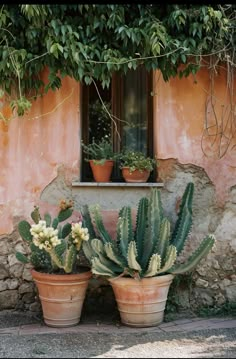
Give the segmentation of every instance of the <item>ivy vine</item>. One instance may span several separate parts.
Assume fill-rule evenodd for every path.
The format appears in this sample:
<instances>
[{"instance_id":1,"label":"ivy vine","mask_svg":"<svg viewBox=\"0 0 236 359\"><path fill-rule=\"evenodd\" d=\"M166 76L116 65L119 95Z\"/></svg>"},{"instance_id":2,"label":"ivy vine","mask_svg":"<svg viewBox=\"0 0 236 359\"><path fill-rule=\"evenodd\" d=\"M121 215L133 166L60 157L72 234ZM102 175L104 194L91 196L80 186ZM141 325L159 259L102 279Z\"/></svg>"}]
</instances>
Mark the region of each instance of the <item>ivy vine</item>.
<instances>
[{"instance_id":1,"label":"ivy vine","mask_svg":"<svg viewBox=\"0 0 236 359\"><path fill-rule=\"evenodd\" d=\"M165 81L176 76L182 77L197 73L203 64L202 57L210 55L215 67L222 62L235 66L235 48L236 38L235 33L236 15L236 9L235 5L154 4L116 4L105 5L71 4L51 5L2 5L0 9L0 31L1 35L0 48L0 101L7 96L11 97L10 107L18 116L22 116L30 107L33 100L51 90L58 90L61 86L63 77L68 76L86 84L90 84L95 80L100 80L103 87L109 86L112 74L117 71L124 73L129 69L135 69L142 63L148 71L159 69ZM45 67L49 69L49 74L46 82L42 81L41 74Z\"/></svg>"}]
</instances>

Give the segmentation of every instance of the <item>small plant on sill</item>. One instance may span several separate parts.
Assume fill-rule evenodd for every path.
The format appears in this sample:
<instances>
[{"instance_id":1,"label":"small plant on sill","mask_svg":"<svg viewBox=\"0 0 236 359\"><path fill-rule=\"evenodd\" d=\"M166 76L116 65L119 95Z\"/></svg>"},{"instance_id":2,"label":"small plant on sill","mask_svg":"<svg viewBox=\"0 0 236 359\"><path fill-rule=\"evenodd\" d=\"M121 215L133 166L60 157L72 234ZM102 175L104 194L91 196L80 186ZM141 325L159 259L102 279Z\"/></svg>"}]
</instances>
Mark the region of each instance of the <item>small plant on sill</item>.
<instances>
[{"instance_id":1,"label":"small plant on sill","mask_svg":"<svg viewBox=\"0 0 236 359\"><path fill-rule=\"evenodd\" d=\"M83 149L83 151L87 156L84 161L88 161L93 160L95 164L103 164L107 160L114 160L116 157L112 147L112 144L109 138L105 136L101 140L96 142L94 138L93 138L92 142L87 145L86 144L82 142L81 144Z\"/></svg>"},{"instance_id":2,"label":"small plant on sill","mask_svg":"<svg viewBox=\"0 0 236 359\"><path fill-rule=\"evenodd\" d=\"M132 173L133 171L138 170L142 172L145 170L152 171L158 164L157 160L147 156L143 153L141 151L125 150L117 157L120 161L120 166L121 170L124 167L128 167L130 172Z\"/></svg>"}]
</instances>

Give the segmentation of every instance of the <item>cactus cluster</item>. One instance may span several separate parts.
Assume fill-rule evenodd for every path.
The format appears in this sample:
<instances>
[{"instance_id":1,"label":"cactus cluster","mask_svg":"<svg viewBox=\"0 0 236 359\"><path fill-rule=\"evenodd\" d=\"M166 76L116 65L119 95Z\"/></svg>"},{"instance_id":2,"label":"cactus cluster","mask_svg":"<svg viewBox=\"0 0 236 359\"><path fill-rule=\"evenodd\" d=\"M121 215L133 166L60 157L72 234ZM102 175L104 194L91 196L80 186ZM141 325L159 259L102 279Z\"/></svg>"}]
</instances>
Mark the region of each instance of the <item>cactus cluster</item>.
<instances>
[{"instance_id":1,"label":"cactus cluster","mask_svg":"<svg viewBox=\"0 0 236 359\"><path fill-rule=\"evenodd\" d=\"M70 204L65 205L64 200L57 215L54 219L49 213L45 213L43 218L42 218L38 207L36 205L30 216L35 223L31 225L28 221L24 220L20 221L18 225L18 230L23 240L24 240L29 244L30 250L30 255L27 256L20 252L16 252L16 257L20 262L27 263L31 263L36 270L48 273L71 273L76 271L76 267L78 264L78 253L81 249L82 241L90 239L87 228L82 228L82 222L76 223L61 223L65 221L72 215L73 211L72 205Z\"/></svg>"},{"instance_id":2,"label":"cactus cluster","mask_svg":"<svg viewBox=\"0 0 236 359\"><path fill-rule=\"evenodd\" d=\"M136 219L136 226L132 225L131 207L125 205L119 212L119 217L117 222L116 235L116 240L112 239L104 225L99 205L91 206L84 206L83 211L83 223L89 230L90 240L83 243L82 247L84 253L91 265L91 269L94 274L111 277L122 276L130 276L136 278L149 277L161 275L169 273L175 274L179 274L190 271L196 266L203 257L207 255L215 243L215 239L213 235L207 235L201 242L197 249L188 257L184 263L178 262L178 256L184 248L185 242L189 236L192 225L192 204L194 188L194 183L188 183L182 198L178 214L178 218L172 231L170 222L164 214L161 199L160 190L152 187L149 199L146 197L141 198L138 204Z\"/></svg>"}]
</instances>

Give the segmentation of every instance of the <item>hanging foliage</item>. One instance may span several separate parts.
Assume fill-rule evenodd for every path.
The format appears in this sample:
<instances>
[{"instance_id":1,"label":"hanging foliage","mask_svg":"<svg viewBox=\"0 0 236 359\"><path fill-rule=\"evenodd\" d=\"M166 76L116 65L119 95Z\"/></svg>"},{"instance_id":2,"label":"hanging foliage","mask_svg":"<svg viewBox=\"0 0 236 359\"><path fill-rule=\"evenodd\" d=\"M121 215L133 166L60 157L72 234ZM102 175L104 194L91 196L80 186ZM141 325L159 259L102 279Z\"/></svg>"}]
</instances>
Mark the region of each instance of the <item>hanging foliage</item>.
<instances>
[{"instance_id":1,"label":"hanging foliage","mask_svg":"<svg viewBox=\"0 0 236 359\"><path fill-rule=\"evenodd\" d=\"M15 95L17 99L10 102L11 109L21 116L30 107L32 99L49 91L59 89L63 77L68 76L86 84L91 84L92 79L101 81L103 87L109 86L112 73L116 71L126 73L128 69L135 69L143 63L147 70L160 69L165 81L176 76L182 77L198 71L202 64L202 58L206 55L211 55L217 65L219 61L235 63L235 56L234 51L236 39L235 32L235 19L236 9L235 5L192 5L160 4L136 5L132 4L98 5L79 4L59 5L2 5L0 11L0 31L1 35L0 50L0 86L4 93L11 96ZM46 82L42 81L41 73L46 66L50 71Z\"/></svg>"}]
</instances>

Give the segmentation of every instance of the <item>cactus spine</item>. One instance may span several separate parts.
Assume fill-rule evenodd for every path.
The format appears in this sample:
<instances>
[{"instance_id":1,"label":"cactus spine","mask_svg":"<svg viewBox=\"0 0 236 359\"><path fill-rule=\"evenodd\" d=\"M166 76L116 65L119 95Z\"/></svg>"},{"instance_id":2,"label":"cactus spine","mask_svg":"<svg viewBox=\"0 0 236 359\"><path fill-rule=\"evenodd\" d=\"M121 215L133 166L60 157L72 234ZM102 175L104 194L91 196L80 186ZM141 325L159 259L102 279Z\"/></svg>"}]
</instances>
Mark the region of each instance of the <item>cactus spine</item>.
<instances>
[{"instance_id":1,"label":"cactus spine","mask_svg":"<svg viewBox=\"0 0 236 359\"><path fill-rule=\"evenodd\" d=\"M132 226L131 208L128 206L123 207L119 212L119 217L117 223L116 240L112 240L104 226L99 206L87 207L83 211L84 222L90 224L90 240L83 243L83 250L85 255L91 263L91 269L94 274L102 275L112 277L119 275L128 275L136 278L149 277L168 273L179 274L192 270L198 264L201 259L209 253L215 243L215 239L213 235L206 236L195 251L185 262L180 264L176 263L178 255L183 249L191 229L192 223L192 204L194 188L194 184L190 182L186 187L182 199L176 223L172 234L169 220L165 217L162 205L160 191L154 188L150 189L150 198L145 197L141 198L138 205L135 231Z\"/></svg>"}]
</instances>

